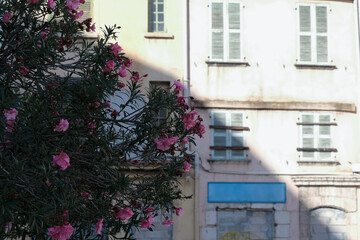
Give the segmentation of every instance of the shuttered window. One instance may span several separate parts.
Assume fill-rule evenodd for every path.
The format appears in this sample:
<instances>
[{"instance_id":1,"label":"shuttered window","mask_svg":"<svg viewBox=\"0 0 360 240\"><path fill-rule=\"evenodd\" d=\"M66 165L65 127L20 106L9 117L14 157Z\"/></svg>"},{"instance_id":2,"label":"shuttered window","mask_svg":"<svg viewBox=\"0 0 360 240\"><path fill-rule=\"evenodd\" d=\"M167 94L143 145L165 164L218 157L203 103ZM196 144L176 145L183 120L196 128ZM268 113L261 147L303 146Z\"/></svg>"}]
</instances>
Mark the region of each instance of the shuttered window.
<instances>
[{"instance_id":1,"label":"shuttered window","mask_svg":"<svg viewBox=\"0 0 360 240\"><path fill-rule=\"evenodd\" d=\"M298 6L299 34L299 40L298 38L299 46L299 61L305 63L329 63L328 48L328 5L312 4L302 4Z\"/></svg>"},{"instance_id":2,"label":"shuttered window","mask_svg":"<svg viewBox=\"0 0 360 240\"><path fill-rule=\"evenodd\" d=\"M236 112L216 111L212 113L212 124L210 127L212 130L212 159L217 160L231 160L246 159L246 152L249 148L245 146L245 142L244 131L248 131L250 129L248 127L244 127L244 114L241 112Z\"/></svg>"},{"instance_id":3,"label":"shuttered window","mask_svg":"<svg viewBox=\"0 0 360 240\"><path fill-rule=\"evenodd\" d=\"M164 0L148 0L148 32L164 32L165 30L165 5Z\"/></svg>"},{"instance_id":4,"label":"shuttered window","mask_svg":"<svg viewBox=\"0 0 360 240\"><path fill-rule=\"evenodd\" d=\"M215 1L211 2L210 8L211 16L211 54L210 58L213 60L230 61L239 61L241 57L241 3L234 1L227 1Z\"/></svg>"},{"instance_id":5,"label":"shuttered window","mask_svg":"<svg viewBox=\"0 0 360 240\"><path fill-rule=\"evenodd\" d=\"M86 0L84 4L80 4L79 11L83 11L83 15L82 16L78 21L80 22L85 20L89 18L93 18L93 0Z\"/></svg>"},{"instance_id":6,"label":"shuttered window","mask_svg":"<svg viewBox=\"0 0 360 240\"><path fill-rule=\"evenodd\" d=\"M297 149L301 152L300 158L304 160L330 160L333 158L332 153L337 151L332 145L331 135L332 127L337 125L332 118L331 114L305 113L300 115L300 121L298 124L300 127L300 134L301 132L300 143L301 147Z\"/></svg>"}]
</instances>

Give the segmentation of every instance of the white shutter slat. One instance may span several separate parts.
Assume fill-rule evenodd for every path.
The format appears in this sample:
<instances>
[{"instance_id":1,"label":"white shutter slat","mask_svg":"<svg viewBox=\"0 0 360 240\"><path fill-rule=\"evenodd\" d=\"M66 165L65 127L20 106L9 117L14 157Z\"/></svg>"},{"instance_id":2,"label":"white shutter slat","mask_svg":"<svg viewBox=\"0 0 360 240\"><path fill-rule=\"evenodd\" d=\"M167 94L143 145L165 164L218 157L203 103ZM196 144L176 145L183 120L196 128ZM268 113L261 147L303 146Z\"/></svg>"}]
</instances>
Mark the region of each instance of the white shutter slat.
<instances>
[{"instance_id":1,"label":"white shutter slat","mask_svg":"<svg viewBox=\"0 0 360 240\"><path fill-rule=\"evenodd\" d=\"M303 148L314 148L314 138L304 137L302 138L303 144Z\"/></svg>"},{"instance_id":2,"label":"white shutter slat","mask_svg":"<svg viewBox=\"0 0 360 240\"><path fill-rule=\"evenodd\" d=\"M325 6L316 6L316 32L319 33L327 33L327 7Z\"/></svg>"},{"instance_id":3,"label":"white shutter slat","mask_svg":"<svg viewBox=\"0 0 360 240\"><path fill-rule=\"evenodd\" d=\"M317 36L316 40L317 50L317 62L328 62L328 45L327 36Z\"/></svg>"},{"instance_id":4,"label":"white shutter slat","mask_svg":"<svg viewBox=\"0 0 360 240\"><path fill-rule=\"evenodd\" d=\"M246 155L245 156L245 151L243 150L232 150L231 153L231 159L244 159Z\"/></svg>"},{"instance_id":5,"label":"white shutter slat","mask_svg":"<svg viewBox=\"0 0 360 240\"><path fill-rule=\"evenodd\" d=\"M300 61L307 62L311 61L311 56L312 55L311 48L311 36L304 35L300 35Z\"/></svg>"},{"instance_id":6,"label":"white shutter slat","mask_svg":"<svg viewBox=\"0 0 360 240\"><path fill-rule=\"evenodd\" d=\"M78 21L80 22L86 20L84 19L92 18L92 0L87 0L84 4L80 4L79 11L83 10L83 15Z\"/></svg>"},{"instance_id":7,"label":"white shutter slat","mask_svg":"<svg viewBox=\"0 0 360 240\"><path fill-rule=\"evenodd\" d=\"M229 33L229 58L232 59L240 59L240 53L241 55L240 48L240 33Z\"/></svg>"},{"instance_id":8,"label":"white shutter slat","mask_svg":"<svg viewBox=\"0 0 360 240\"><path fill-rule=\"evenodd\" d=\"M211 43L212 47L212 58L217 59L223 59L224 57L224 38L223 27L224 29L223 3L212 3L212 9L211 13L212 17L212 39Z\"/></svg>"},{"instance_id":9,"label":"white shutter slat","mask_svg":"<svg viewBox=\"0 0 360 240\"><path fill-rule=\"evenodd\" d=\"M223 3L212 3L212 29L223 29L223 17L224 19L223 12Z\"/></svg>"},{"instance_id":10,"label":"white shutter slat","mask_svg":"<svg viewBox=\"0 0 360 240\"><path fill-rule=\"evenodd\" d=\"M243 114L241 113L231 113L231 126L242 127L243 125Z\"/></svg>"},{"instance_id":11,"label":"white shutter slat","mask_svg":"<svg viewBox=\"0 0 360 240\"><path fill-rule=\"evenodd\" d=\"M217 59L223 59L224 57L224 49L223 32L213 32L212 35L212 58Z\"/></svg>"},{"instance_id":12,"label":"white shutter slat","mask_svg":"<svg viewBox=\"0 0 360 240\"><path fill-rule=\"evenodd\" d=\"M222 129L214 129L213 135L214 134L213 140L214 146L227 146L226 134L226 130Z\"/></svg>"},{"instance_id":13,"label":"white shutter slat","mask_svg":"<svg viewBox=\"0 0 360 240\"><path fill-rule=\"evenodd\" d=\"M213 125L218 126L224 126L228 125L226 123L226 113L224 112L214 112L213 115Z\"/></svg>"}]
</instances>

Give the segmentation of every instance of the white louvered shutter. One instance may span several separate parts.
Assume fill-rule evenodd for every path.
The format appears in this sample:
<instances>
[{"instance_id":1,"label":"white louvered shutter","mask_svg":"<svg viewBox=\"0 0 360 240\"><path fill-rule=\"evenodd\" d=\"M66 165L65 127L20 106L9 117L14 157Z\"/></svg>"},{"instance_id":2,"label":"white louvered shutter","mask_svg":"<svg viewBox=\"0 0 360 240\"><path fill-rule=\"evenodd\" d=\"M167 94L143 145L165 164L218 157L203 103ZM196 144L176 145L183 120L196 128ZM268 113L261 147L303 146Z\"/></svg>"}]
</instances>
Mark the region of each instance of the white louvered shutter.
<instances>
[{"instance_id":1,"label":"white louvered shutter","mask_svg":"<svg viewBox=\"0 0 360 240\"><path fill-rule=\"evenodd\" d=\"M211 46L211 58L214 59L224 59L224 3L214 2L211 5L211 23L212 27Z\"/></svg>"},{"instance_id":2,"label":"white louvered shutter","mask_svg":"<svg viewBox=\"0 0 360 240\"><path fill-rule=\"evenodd\" d=\"M318 147L321 148L331 148L331 126L329 125L319 125L319 138ZM321 114L323 115L319 115L319 122L322 123L330 123L331 121L331 115L325 115ZM331 158L331 152L319 152L319 158L322 160Z\"/></svg>"},{"instance_id":3,"label":"white louvered shutter","mask_svg":"<svg viewBox=\"0 0 360 240\"><path fill-rule=\"evenodd\" d=\"M241 37L240 28L240 10L241 8L240 3L228 3L228 10L229 38L229 59L232 60L239 60L241 55L240 41Z\"/></svg>"},{"instance_id":4,"label":"white louvered shutter","mask_svg":"<svg viewBox=\"0 0 360 240\"><path fill-rule=\"evenodd\" d=\"M312 50L311 52L312 47L311 42L312 44L311 37L311 7L308 5L300 5L299 8L299 31L300 29L299 38L299 44L300 50L299 48L300 61L303 62L311 62L312 60Z\"/></svg>"},{"instance_id":5,"label":"white louvered shutter","mask_svg":"<svg viewBox=\"0 0 360 240\"><path fill-rule=\"evenodd\" d=\"M93 6L93 0L86 0L84 4L80 4L79 11L82 10L83 12L83 16L77 21L83 21L89 18L93 18L93 12L92 14Z\"/></svg>"},{"instance_id":6,"label":"white louvered shutter","mask_svg":"<svg viewBox=\"0 0 360 240\"><path fill-rule=\"evenodd\" d=\"M219 146L226 147L227 145L227 130L225 129L213 129L213 146ZM218 126L226 126L227 124L226 113L224 112L214 112L213 115L213 125ZM223 160L227 158L227 151L225 150L213 150L213 158L216 159L221 159Z\"/></svg>"},{"instance_id":7,"label":"white louvered shutter","mask_svg":"<svg viewBox=\"0 0 360 240\"><path fill-rule=\"evenodd\" d=\"M327 25L328 27L327 19L328 11L327 6L316 6L316 42L317 58L317 62L328 62L328 39L327 32L328 32Z\"/></svg>"}]
</instances>

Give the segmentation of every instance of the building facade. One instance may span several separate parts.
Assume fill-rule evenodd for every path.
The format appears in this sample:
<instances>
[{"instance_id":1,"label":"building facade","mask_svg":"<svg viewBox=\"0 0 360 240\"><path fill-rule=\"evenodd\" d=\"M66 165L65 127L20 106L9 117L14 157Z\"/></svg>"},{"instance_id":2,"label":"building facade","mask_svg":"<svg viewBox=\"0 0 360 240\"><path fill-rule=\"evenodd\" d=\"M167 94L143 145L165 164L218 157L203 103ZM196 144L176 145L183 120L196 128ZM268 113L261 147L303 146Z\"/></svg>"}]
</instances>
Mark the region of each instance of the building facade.
<instances>
[{"instance_id":1,"label":"building facade","mask_svg":"<svg viewBox=\"0 0 360 240\"><path fill-rule=\"evenodd\" d=\"M360 212L358 208L360 199L359 178L357 166L359 159L359 115L357 111L359 100L359 55L357 1L320 1L276 0L264 1L242 0L190 0L190 71L191 95L195 97L196 106L207 127L205 138L193 149L200 154L196 165L199 172L196 189L198 189L196 206L197 212L198 238L203 240L228 239L258 239L297 240L318 239L355 240L360 238Z\"/></svg>"}]
</instances>

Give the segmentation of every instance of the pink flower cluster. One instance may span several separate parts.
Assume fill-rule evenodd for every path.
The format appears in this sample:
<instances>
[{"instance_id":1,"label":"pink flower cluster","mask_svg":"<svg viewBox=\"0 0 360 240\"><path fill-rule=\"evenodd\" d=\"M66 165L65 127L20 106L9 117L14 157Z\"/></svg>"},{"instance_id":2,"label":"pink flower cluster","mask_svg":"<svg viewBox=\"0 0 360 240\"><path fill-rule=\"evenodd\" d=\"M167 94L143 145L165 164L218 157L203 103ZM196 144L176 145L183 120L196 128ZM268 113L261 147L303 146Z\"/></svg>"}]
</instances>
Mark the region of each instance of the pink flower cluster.
<instances>
[{"instance_id":1,"label":"pink flower cluster","mask_svg":"<svg viewBox=\"0 0 360 240\"><path fill-rule=\"evenodd\" d=\"M165 138L160 139L156 138L154 141L156 144L157 149L162 150L160 151L165 151L169 150L171 145L175 143L178 139L178 138L176 135L175 137Z\"/></svg>"},{"instance_id":2,"label":"pink flower cluster","mask_svg":"<svg viewBox=\"0 0 360 240\"><path fill-rule=\"evenodd\" d=\"M184 171L185 172L189 172L192 165L190 163L186 162L185 163L183 167Z\"/></svg>"},{"instance_id":3,"label":"pink flower cluster","mask_svg":"<svg viewBox=\"0 0 360 240\"><path fill-rule=\"evenodd\" d=\"M52 161L53 166L54 166L61 168L59 169L64 171L66 168L70 166L70 160L69 156L65 153L61 151L59 155L53 155L53 163Z\"/></svg>"},{"instance_id":4,"label":"pink flower cluster","mask_svg":"<svg viewBox=\"0 0 360 240\"><path fill-rule=\"evenodd\" d=\"M47 5L49 7L53 9L55 8L56 4L53 0L48 0Z\"/></svg>"},{"instance_id":5,"label":"pink flower cluster","mask_svg":"<svg viewBox=\"0 0 360 240\"><path fill-rule=\"evenodd\" d=\"M174 221L167 219L165 219L161 224L165 226L169 226L174 223L172 222Z\"/></svg>"},{"instance_id":6,"label":"pink flower cluster","mask_svg":"<svg viewBox=\"0 0 360 240\"><path fill-rule=\"evenodd\" d=\"M52 228L48 228L48 231L50 235L50 237L56 240L66 240L71 237L72 234L74 229L70 224L65 224L67 225L62 225L58 226L56 225L53 227Z\"/></svg>"},{"instance_id":7,"label":"pink flower cluster","mask_svg":"<svg viewBox=\"0 0 360 240\"><path fill-rule=\"evenodd\" d=\"M11 13L7 12L5 12L2 19L2 22L7 23L8 23L13 16Z\"/></svg>"},{"instance_id":8,"label":"pink flower cluster","mask_svg":"<svg viewBox=\"0 0 360 240\"><path fill-rule=\"evenodd\" d=\"M114 43L116 44L111 44L110 48L112 52L114 55L114 56L118 56L118 55L122 50L121 46L118 45L118 43Z\"/></svg>"},{"instance_id":9,"label":"pink flower cluster","mask_svg":"<svg viewBox=\"0 0 360 240\"><path fill-rule=\"evenodd\" d=\"M102 226L103 228L103 219L99 219L97 223L96 222L96 226L95 233L100 234L101 234Z\"/></svg>"},{"instance_id":10,"label":"pink flower cluster","mask_svg":"<svg viewBox=\"0 0 360 240\"><path fill-rule=\"evenodd\" d=\"M9 125L6 127L6 131L11 133L12 132L14 131L14 127L16 118L18 114L18 112L15 108L11 108L9 109L4 109L4 115L7 121L6 120L6 124Z\"/></svg>"},{"instance_id":11,"label":"pink flower cluster","mask_svg":"<svg viewBox=\"0 0 360 240\"><path fill-rule=\"evenodd\" d=\"M103 72L112 72L110 71L114 70L115 66L115 62L112 60L110 60L106 62L106 66L103 70Z\"/></svg>"},{"instance_id":12,"label":"pink flower cluster","mask_svg":"<svg viewBox=\"0 0 360 240\"><path fill-rule=\"evenodd\" d=\"M69 123L68 120L64 119L60 119L59 124L55 126L57 127L54 128L54 131L60 132L63 131L63 132L67 131L69 127Z\"/></svg>"},{"instance_id":13,"label":"pink flower cluster","mask_svg":"<svg viewBox=\"0 0 360 240\"><path fill-rule=\"evenodd\" d=\"M179 92L183 90L184 90L184 88L182 84L181 84L179 80L175 81L174 82L175 87L174 92Z\"/></svg>"},{"instance_id":14,"label":"pink flower cluster","mask_svg":"<svg viewBox=\"0 0 360 240\"><path fill-rule=\"evenodd\" d=\"M193 110L193 111L186 113L185 112L182 118L182 120L184 124L184 128L187 130L188 130L193 127L194 127L196 123L195 121L195 117L197 114L197 112Z\"/></svg>"},{"instance_id":15,"label":"pink flower cluster","mask_svg":"<svg viewBox=\"0 0 360 240\"><path fill-rule=\"evenodd\" d=\"M126 220L130 219L134 214L131 208L130 207L126 207L123 209L116 209L115 212L115 218L119 219Z\"/></svg>"}]
</instances>

